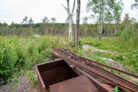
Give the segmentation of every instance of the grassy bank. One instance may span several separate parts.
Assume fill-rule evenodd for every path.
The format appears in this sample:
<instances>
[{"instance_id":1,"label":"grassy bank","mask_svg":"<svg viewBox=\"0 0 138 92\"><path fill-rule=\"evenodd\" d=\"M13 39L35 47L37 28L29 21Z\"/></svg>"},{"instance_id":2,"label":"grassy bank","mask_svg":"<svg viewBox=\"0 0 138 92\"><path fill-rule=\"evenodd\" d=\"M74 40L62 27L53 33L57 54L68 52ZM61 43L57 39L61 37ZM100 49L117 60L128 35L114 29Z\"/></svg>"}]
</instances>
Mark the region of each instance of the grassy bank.
<instances>
[{"instance_id":1,"label":"grassy bank","mask_svg":"<svg viewBox=\"0 0 138 92\"><path fill-rule=\"evenodd\" d=\"M49 55L51 54L52 50L52 48L56 47L59 48L66 48L70 49L80 55L87 57L91 59L94 59L102 63L104 63L104 60L99 57L101 57L110 58L121 63L122 64L126 67L127 67L128 71L132 72L133 73L138 74L138 55L134 53L138 53L138 46L136 42L131 39L129 41L125 42L121 41L119 37L114 38L112 37L108 38L104 38L100 41L99 42L98 38L84 37L86 38L80 38L80 45L81 45L77 52L76 50L70 48L69 44L68 46L68 41L67 37L63 37L57 36L53 37L49 36L33 37L23 37L13 36L11 37L0 37L0 73L1 79L5 81L6 82L13 80L21 74L31 69L35 64L43 62L46 62L50 60ZM91 55L84 55L82 48L82 47L84 44L88 44L93 46L99 49L109 50L111 51L115 51L119 54L114 54L98 52L93 52L93 54Z\"/></svg>"},{"instance_id":2,"label":"grassy bank","mask_svg":"<svg viewBox=\"0 0 138 92\"><path fill-rule=\"evenodd\" d=\"M110 51L108 54L108 52L103 52L95 51L91 52L94 54L88 57L92 58L90 59L94 59L98 60L99 58L97 57L101 57L110 58L116 61L118 61L128 69L128 71L133 73L138 74L138 44L137 42L138 38L133 39L129 39L129 40L125 42L126 41L121 40L121 38L117 37L102 38L101 42L98 38L93 38L87 37L89 38L81 38L80 40L82 45L86 44L91 45L99 49L101 49L105 50ZM82 49L79 50L80 54L82 54ZM109 53L112 52L115 52L113 53Z\"/></svg>"},{"instance_id":3,"label":"grassy bank","mask_svg":"<svg viewBox=\"0 0 138 92\"><path fill-rule=\"evenodd\" d=\"M30 37L1 37L0 40L0 73L1 79L5 81L6 82L10 81L10 80L19 75L27 70L28 70L34 66L35 64L43 62L47 62L49 60L49 56L47 55L51 54L53 46L54 47L59 47L57 48L64 47L68 47L66 43L62 43L65 42L67 42L66 39L65 39L58 37L41 36L40 38Z\"/></svg>"}]
</instances>

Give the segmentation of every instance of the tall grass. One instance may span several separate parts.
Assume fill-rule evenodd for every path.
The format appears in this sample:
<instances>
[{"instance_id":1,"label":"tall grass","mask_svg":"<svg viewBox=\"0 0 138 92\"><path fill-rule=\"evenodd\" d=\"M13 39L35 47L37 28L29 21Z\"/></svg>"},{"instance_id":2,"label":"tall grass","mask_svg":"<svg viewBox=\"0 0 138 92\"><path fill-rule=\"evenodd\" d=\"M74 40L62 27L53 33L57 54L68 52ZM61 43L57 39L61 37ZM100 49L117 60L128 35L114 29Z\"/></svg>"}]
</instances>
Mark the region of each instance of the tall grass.
<instances>
[{"instance_id":1,"label":"tall grass","mask_svg":"<svg viewBox=\"0 0 138 92\"><path fill-rule=\"evenodd\" d=\"M35 65L35 64L43 62L47 62L48 60L48 55L51 54L52 50L52 48L56 47L60 48L61 47L68 47L67 44L64 44L66 41L67 40L61 37L58 37L42 36L40 38L28 37L18 37L14 36L16 37L1 37L0 40L0 76L1 76L0 78L6 82L10 81L13 77L12 75L15 73L21 73L19 72L27 70L31 68Z\"/></svg>"},{"instance_id":2,"label":"tall grass","mask_svg":"<svg viewBox=\"0 0 138 92\"><path fill-rule=\"evenodd\" d=\"M0 37L0 79L4 80L4 82L12 81L10 80L13 79L14 76L12 75L17 75L22 73L23 72L32 68L35 64L43 62L47 62L49 59L49 54L51 54L52 50L52 48L56 47L59 48L64 48L71 49L71 48L68 44L68 39L67 37L53 36L55 37L49 36L41 36L40 38L30 37L21 37L16 36L12 37ZM80 38L80 47L77 51L72 49L72 51L74 51L78 54L82 55L83 56L82 46L85 44L93 45L93 46L97 48L102 49L113 51L115 51L119 54L113 53L115 54L97 52L93 52L93 54L94 55L87 57L91 59L95 59L98 61L102 63L105 63L105 61L98 57L103 57L110 58L117 61L120 61L120 63L127 67L130 72L138 74L138 55L133 55L136 53L138 53L138 46L136 45L137 39L134 39L138 37L129 37L131 38L127 41L122 40L122 38L120 37L111 37L107 38L103 37L101 41L98 40L98 38L86 37L84 38Z\"/></svg>"},{"instance_id":3,"label":"tall grass","mask_svg":"<svg viewBox=\"0 0 138 92\"><path fill-rule=\"evenodd\" d=\"M128 71L130 71L130 72L138 74L138 61L137 63L138 59L138 45L136 45L138 40L138 38L136 36L132 36L134 37L130 37L127 41L122 40L126 38L120 37L103 37L102 40L98 40L98 38L93 38L89 37L81 38L80 40L83 45L86 44L92 45L93 46L99 49L102 49L111 51L115 51L117 53L110 54L112 53L98 52L94 52L93 50L93 56L100 57L110 58L116 61L120 61L120 63L127 67Z\"/></svg>"}]
</instances>

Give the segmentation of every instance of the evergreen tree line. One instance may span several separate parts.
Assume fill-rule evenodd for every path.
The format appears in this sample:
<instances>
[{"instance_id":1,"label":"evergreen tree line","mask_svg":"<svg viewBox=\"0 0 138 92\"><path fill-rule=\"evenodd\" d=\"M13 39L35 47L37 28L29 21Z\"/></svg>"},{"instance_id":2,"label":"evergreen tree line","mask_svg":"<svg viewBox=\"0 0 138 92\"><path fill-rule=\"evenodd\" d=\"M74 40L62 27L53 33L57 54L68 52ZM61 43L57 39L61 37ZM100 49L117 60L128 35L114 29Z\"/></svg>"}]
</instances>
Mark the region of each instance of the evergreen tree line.
<instances>
[{"instance_id":1,"label":"evergreen tree line","mask_svg":"<svg viewBox=\"0 0 138 92\"><path fill-rule=\"evenodd\" d=\"M24 21L20 24L16 24L12 23L9 25L5 23L0 23L0 35L3 36L33 36L34 34L41 35L50 35L54 36L58 35L63 36L68 36L68 24L66 23L55 23L57 19L53 18L52 18L50 22L46 16L42 21L42 23L34 23L31 17L29 21L26 20L26 16L23 20ZM133 34L137 34L138 28L138 23L137 23L135 18L129 18L129 16L130 15L126 14L124 20L119 24L117 24L117 28L116 29L116 24L112 23L104 23L103 25L103 29L102 36L107 37L114 37L122 35L122 33L126 35L127 35L128 32L128 35ZM89 19L84 18L83 22L80 26L80 34L79 32L80 37L86 37L91 36L93 37L98 36L99 24L88 24L87 21ZM73 24L73 32L75 35L75 24Z\"/></svg>"}]
</instances>

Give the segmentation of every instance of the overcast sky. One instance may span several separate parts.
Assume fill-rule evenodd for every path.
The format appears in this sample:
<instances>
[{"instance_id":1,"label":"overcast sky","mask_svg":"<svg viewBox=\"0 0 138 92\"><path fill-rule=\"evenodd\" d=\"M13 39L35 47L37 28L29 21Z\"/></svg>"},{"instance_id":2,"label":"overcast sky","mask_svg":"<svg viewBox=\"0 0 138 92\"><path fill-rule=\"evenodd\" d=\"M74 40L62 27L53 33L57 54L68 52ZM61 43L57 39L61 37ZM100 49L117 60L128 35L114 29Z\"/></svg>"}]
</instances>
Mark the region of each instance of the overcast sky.
<instances>
[{"instance_id":1,"label":"overcast sky","mask_svg":"<svg viewBox=\"0 0 138 92\"><path fill-rule=\"evenodd\" d=\"M57 22L64 23L67 17L67 15L65 9L60 5L62 4L66 5L66 0L0 0L0 22L5 22L9 24L13 21L15 23L21 23L24 17L25 16L32 17L35 23L41 22L44 17L45 16L46 16L50 19L51 17L55 17L57 20ZM134 10L130 9L131 5L134 1L135 0L123 0L124 6L123 15L122 13L122 18L123 18L125 13L129 13L130 17L135 17L137 20L138 22L138 12L135 8ZM87 0L81 0L81 18L86 17L84 16L88 16L91 14L86 12L86 6ZM76 17L75 15L74 18ZM72 1L74 0L70 0Z\"/></svg>"}]
</instances>

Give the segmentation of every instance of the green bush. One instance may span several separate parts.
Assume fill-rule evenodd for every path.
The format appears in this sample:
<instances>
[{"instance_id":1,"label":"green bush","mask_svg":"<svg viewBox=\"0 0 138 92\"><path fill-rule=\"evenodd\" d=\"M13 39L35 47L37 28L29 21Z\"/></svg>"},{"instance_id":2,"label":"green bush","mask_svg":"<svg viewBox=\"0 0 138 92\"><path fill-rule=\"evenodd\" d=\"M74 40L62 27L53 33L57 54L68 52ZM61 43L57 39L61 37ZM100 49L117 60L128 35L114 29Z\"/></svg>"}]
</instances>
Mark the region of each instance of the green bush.
<instances>
[{"instance_id":1,"label":"green bush","mask_svg":"<svg viewBox=\"0 0 138 92\"><path fill-rule=\"evenodd\" d=\"M39 53L41 53L41 51L42 51L48 47L48 43L49 41L45 38L47 37L41 37L40 40L38 48Z\"/></svg>"},{"instance_id":2,"label":"green bush","mask_svg":"<svg viewBox=\"0 0 138 92\"><path fill-rule=\"evenodd\" d=\"M14 71L16 71L15 65L16 65L18 58L17 54L14 47L13 48L12 44L8 44L8 42L6 41L0 41L0 74L1 78L5 81L3 82L7 82L7 80L10 76L11 78L11 74L12 75Z\"/></svg>"},{"instance_id":3,"label":"green bush","mask_svg":"<svg viewBox=\"0 0 138 92\"><path fill-rule=\"evenodd\" d=\"M24 50L24 48L19 45L18 46L16 49L16 54L17 52L18 59L16 63L17 68L20 70L22 66L23 68L26 60L27 55L26 57L26 53L27 54Z\"/></svg>"},{"instance_id":4,"label":"green bush","mask_svg":"<svg viewBox=\"0 0 138 92\"><path fill-rule=\"evenodd\" d=\"M119 89L117 85L113 90L113 92L119 92Z\"/></svg>"},{"instance_id":5,"label":"green bush","mask_svg":"<svg viewBox=\"0 0 138 92\"><path fill-rule=\"evenodd\" d=\"M34 44L32 44L28 49L28 51L29 55L35 57L39 55L39 52L37 46Z\"/></svg>"},{"instance_id":6,"label":"green bush","mask_svg":"<svg viewBox=\"0 0 138 92\"><path fill-rule=\"evenodd\" d=\"M133 37L134 34L133 33L130 26L126 26L122 32L121 36L123 41L126 42L127 41L132 37Z\"/></svg>"},{"instance_id":7,"label":"green bush","mask_svg":"<svg viewBox=\"0 0 138 92\"><path fill-rule=\"evenodd\" d=\"M23 38L18 37L14 37L8 38L4 37L0 37L0 79L4 80L5 83L9 81L13 81L14 77L14 75L17 75L17 77L23 72L27 70L32 68L35 64L43 62L47 62L49 60L48 55L51 54L52 48L53 47L63 47L63 43L61 43L60 39L62 38L58 37L55 37L51 38L51 41L49 36L42 36L38 39L30 37L21 37ZM64 46L66 46L65 44ZM51 57L50 59L52 59Z\"/></svg>"},{"instance_id":8,"label":"green bush","mask_svg":"<svg viewBox=\"0 0 138 92\"><path fill-rule=\"evenodd\" d=\"M38 83L36 75L36 72L34 71L27 71L25 75L29 78L29 82L30 80L33 84L33 87L35 87Z\"/></svg>"}]
</instances>

